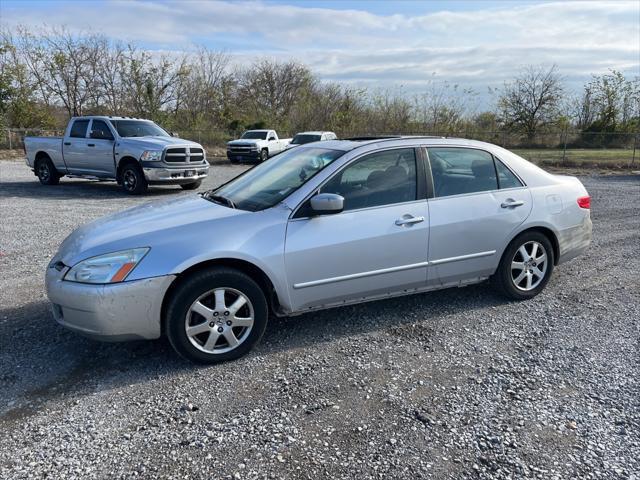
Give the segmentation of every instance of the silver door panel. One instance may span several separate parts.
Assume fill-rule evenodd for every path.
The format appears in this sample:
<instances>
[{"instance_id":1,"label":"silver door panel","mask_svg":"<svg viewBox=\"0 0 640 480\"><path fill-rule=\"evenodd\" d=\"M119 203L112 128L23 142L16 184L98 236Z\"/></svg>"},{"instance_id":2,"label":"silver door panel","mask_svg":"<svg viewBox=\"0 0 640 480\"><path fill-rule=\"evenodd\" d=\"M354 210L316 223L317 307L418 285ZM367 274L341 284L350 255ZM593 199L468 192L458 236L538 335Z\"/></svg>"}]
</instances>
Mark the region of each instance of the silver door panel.
<instances>
[{"instance_id":1,"label":"silver door panel","mask_svg":"<svg viewBox=\"0 0 640 480\"><path fill-rule=\"evenodd\" d=\"M431 266L430 283L445 284L467 279L489 276L495 271L506 243L515 229L527 219L532 207L531 195L528 189L524 188L512 189L429 199L430 223L430 240L429 261ZM502 204L509 201L522 202L519 206L503 208Z\"/></svg>"},{"instance_id":2,"label":"silver door panel","mask_svg":"<svg viewBox=\"0 0 640 480\"><path fill-rule=\"evenodd\" d=\"M426 286L427 272L428 223L427 201L422 201L343 212L339 214L292 220L288 223L285 250L285 265L293 310L295 310L411 288ZM425 221L403 225L396 225L395 221L409 217L425 217Z\"/></svg>"}]
</instances>

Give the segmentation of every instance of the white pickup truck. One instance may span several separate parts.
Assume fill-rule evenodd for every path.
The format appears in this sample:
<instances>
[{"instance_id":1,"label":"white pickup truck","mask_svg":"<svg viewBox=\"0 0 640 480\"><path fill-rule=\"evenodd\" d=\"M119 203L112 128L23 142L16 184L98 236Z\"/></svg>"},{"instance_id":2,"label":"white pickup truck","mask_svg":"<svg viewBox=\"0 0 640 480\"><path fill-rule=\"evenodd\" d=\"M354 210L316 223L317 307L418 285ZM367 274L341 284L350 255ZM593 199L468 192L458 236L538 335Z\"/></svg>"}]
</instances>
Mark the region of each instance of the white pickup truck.
<instances>
[{"instance_id":1,"label":"white pickup truck","mask_svg":"<svg viewBox=\"0 0 640 480\"><path fill-rule=\"evenodd\" d=\"M63 176L116 180L128 194L143 194L150 184L179 185L186 190L197 189L208 173L209 167L204 148L198 143L173 137L152 121L125 117L95 116L71 117L63 137L25 137L24 141L27 164L44 185L56 185Z\"/></svg>"},{"instance_id":2,"label":"white pickup truck","mask_svg":"<svg viewBox=\"0 0 640 480\"><path fill-rule=\"evenodd\" d=\"M240 139L234 140L227 143L227 158L233 163L245 160L257 160L261 162L265 161L270 157L279 153L286 149L292 138L283 139L279 139L275 130L265 130L249 130L244 132Z\"/></svg>"}]
</instances>

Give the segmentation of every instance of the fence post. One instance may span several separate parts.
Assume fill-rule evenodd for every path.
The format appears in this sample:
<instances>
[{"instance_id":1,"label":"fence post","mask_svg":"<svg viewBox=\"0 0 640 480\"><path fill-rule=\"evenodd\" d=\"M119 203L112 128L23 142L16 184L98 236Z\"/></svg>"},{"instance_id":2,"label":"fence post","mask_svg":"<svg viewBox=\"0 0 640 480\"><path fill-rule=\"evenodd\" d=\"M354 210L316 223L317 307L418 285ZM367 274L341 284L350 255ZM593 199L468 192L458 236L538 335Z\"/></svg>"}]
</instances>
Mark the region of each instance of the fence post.
<instances>
[{"instance_id":1,"label":"fence post","mask_svg":"<svg viewBox=\"0 0 640 480\"><path fill-rule=\"evenodd\" d=\"M636 134L635 133L634 138L633 154L632 159L630 164L630 168L631 167L635 165L635 161L637 146L638 134Z\"/></svg>"},{"instance_id":2,"label":"fence post","mask_svg":"<svg viewBox=\"0 0 640 480\"><path fill-rule=\"evenodd\" d=\"M567 129L565 126L563 133L564 137L563 146L563 153L562 162L564 165L566 158L566 151L568 132L567 134Z\"/></svg>"},{"instance_id":3,"label":"fence post","mask_svg":"<svg viewBox=\"0 0 640 480\"><path fill-rule=\"evenodd\" d=\"M8 138L9 150L12 150L12 145L11 130L9 129L7 129Z\"/></svg>"}]
</instances>

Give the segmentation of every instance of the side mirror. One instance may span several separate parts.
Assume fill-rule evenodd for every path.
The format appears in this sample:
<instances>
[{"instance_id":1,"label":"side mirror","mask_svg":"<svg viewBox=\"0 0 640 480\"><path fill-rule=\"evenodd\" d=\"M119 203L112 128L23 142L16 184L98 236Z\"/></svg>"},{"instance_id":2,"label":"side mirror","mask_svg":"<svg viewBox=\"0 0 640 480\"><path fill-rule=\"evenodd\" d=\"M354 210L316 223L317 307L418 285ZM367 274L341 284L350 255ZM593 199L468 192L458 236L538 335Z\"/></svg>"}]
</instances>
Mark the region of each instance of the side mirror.
<instances>
[{"instance_id":1,"label":"side mirror","mask_svg":"<svg viewBox=\"0 0 640 480\"><path fill-rule=\"evenodd\" d=\"M274 137L270 137L269 136L268 141L274 141L277 139Z\"/></svg>"},{"instance_id":2,"label":"side mirror","mask_svg":"<svg viewBox=\"0 0 640 480\"><path fill-rule=\"evenodd\" d=\"M314 214L319 215L335 214L343 211L344 207L344 199L341 195L329 193L320 193L311 198L310 202L311 208Z\"/></svg>"},{"instance_id":3,"label":"side mirror","mask_svg":"<svg viewBox=\"0 0 640 480\"><path fill-rule=\"evenodd\" d=\"M171 132L171 136L173 137L177 137L175 138L179 137L179 136L178 132Z\"/></svg>"}]
</instances>

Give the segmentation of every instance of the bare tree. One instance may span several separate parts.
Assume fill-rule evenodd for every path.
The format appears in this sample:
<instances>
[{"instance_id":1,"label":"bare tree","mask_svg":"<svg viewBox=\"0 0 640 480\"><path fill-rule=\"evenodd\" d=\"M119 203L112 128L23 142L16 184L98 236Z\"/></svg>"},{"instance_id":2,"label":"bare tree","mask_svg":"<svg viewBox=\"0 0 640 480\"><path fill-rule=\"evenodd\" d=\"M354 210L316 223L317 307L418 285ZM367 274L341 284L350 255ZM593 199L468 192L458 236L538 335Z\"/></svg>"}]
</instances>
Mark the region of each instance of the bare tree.
<instances>
[{"instance_id":1,"label":"bare tree","mask_svg":"<svg viewBox=\"0 0 640 480\"><path fill-rule=\"evenodd\" d=\"M249 108L264 115L263 120L279 125L285 124L290 113L297 100L300 93L304 88L308 88L313 77L308 68L298 63L291 61L283 63L266 60L262 60L255 63L250 67L239 72L239 100Z\"/></svg>"},{"instance_id":2,"label":"bare tree","mask_svg":"<svg viewBox=\"0 0 640 480\"><path fill-rule=\"evenodd\" d=\"M528 140L532 141L540 129L556 121L558 117L559 108L563 92L563 86L555 64L547 69L541 66L527 66L513 81L505 83L498 104L506 126L521 131L526 134Z\"/></svg>"},{"instance_id":3,"label":"bare tree","mask_svg":"<svg viewBox=\"0 0 640 480\"><path fill-rule=\"evenodd\" d=\"M92 34L75 36L63 28L52 28L41 32L39 36L34 35L24 27L20 27L18 31L20 46L27 67L38 83L44 101L48 102L51 96L61 101L70 116L81 115L85 106L94 93L97 87L98 65L100 56L104 53L108 44L104 37Z\"/></svg>"},{"instance_id":4,"label":"bare tree","mask_svg":"<svg viewBox=\"0 0 640 480\"><path fill-rule=\"evenodd\" d=\"M433 133L448 133L458 131L464 118L471 115L475 109L470 102L476 97L476 93L471 89L461 89L459 85L431 78L428 83L423 93L414 97L414 117L421 126L421 130L427 130Z\"/></svg>"}]
</instances>

